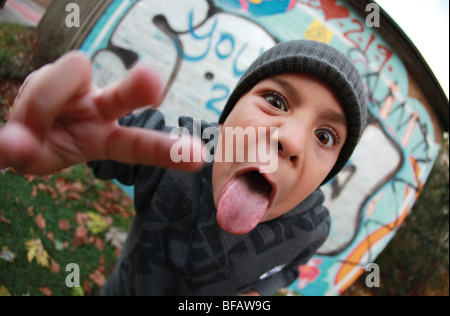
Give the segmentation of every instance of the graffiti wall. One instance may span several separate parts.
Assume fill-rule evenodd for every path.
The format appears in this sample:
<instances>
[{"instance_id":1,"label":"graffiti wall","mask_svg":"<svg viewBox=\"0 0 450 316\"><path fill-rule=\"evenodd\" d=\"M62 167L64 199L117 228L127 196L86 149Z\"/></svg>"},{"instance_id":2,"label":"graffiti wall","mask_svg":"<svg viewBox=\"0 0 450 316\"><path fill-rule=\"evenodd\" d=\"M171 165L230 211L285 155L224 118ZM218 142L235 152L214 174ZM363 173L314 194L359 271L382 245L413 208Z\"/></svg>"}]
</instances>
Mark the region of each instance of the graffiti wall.
<instances>
[{"instance_id":1,"label":"graffiti wall","mask_svg":"<svg viewBox=\"0 0 450 316\"><path fill-rule=\"evenodd\" d=\"M178 116L185 115L210 121L217 121L226 100L240 77L255 58L278 42L296 39L307 39L325 42L337 48L351 59L362 75L367 93L370 112L369 124L365 130L360 145L349 163L334 181L324 186L326 205L332 214L332 226L330 236L318 253L307 265L299 267L301 274L300 279L289 288L305 295L335 295L346 289L365 269L386 246L408 214L430 172L438 151L431 119L424 105L409 96L408 74L403 62L374 28L366 27L365 18L358 15L345 1L324 0L114 0L81 47L90 55L94 64L94 81L100 86L105 86L124 76L128 69L137 61L150 63L160 74L165 85L163 110L168 124L176 127Z\"/></svg>"}]
</instances>

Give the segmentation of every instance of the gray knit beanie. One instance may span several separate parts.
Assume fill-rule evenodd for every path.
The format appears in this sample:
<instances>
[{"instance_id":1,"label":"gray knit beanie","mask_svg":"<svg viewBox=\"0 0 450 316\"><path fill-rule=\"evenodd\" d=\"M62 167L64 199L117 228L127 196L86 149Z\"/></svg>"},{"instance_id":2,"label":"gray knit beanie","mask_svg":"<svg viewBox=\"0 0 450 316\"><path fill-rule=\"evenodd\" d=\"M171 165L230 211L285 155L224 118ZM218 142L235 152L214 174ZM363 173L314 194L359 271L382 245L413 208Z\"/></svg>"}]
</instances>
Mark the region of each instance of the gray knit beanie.
<instances>
[{"instance_id":1,"label":"gray knit beanie","mask_svg":"<svg viewBox=\"0 0 450 316\"><path fill-rule=\"evenodd\" d=\"M293 73L297 72L306 73L314 76L328 84L338 97L344 108L348 125L348 135L339 157L334 167L323 183L329 182L346 164L353 152L365 127L367 118L367 112L364 89L361 77L356 69L348 58L331 46L320 42L305 40L293 41L280 43L267 51L254 61L240 80L229 98L219 119L219 125L224 122L239 99L259 82L272 76L284 73Z\"/></svg>"}]
</instances>

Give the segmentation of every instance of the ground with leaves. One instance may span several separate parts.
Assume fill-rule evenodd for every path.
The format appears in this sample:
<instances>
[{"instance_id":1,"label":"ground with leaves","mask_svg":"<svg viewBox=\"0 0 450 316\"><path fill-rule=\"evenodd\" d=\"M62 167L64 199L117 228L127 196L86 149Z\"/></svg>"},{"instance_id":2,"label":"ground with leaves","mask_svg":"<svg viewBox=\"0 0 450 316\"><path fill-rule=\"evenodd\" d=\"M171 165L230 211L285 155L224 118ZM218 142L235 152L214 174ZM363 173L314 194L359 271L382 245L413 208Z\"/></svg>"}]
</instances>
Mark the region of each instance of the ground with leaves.
<instances>
[{"instance_id":1,"label":"ground with leaves","mask_svg":"<svg viewBox=\"0 0 450 316\"><path fill-rule=\"evenodd\" d=\"M116 262L134 211L131 199L126 195L113 183L96 180L85 165L79 165L51 176L43 178L28 176L22 176L9 172L0 175L0 195L2 199L0 206L0 291L7 291L13 295L70 295L74 294L97 295ZM73 289L66 286L66 279L69 274L65 269L72 262L80 267L80 282L82 289Z\"/></svg>"}]
</instances>

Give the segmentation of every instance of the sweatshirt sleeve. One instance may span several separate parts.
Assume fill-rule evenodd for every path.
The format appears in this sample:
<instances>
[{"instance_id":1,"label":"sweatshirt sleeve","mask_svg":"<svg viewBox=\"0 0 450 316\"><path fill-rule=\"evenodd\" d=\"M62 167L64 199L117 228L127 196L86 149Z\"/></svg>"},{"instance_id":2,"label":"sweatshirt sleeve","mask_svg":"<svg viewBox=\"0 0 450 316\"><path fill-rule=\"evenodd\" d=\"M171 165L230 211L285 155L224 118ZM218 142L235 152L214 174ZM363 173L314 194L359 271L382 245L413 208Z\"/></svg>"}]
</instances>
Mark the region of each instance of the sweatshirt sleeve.
<instances>
[{"instance_id":1,"label":"sweatshirt sleeve","mask_svg":"<svg viewBox=\"0 0 450 316\"><path fill-rule=\"evenodd\" d=\"M110 161L96 161L88 162L88 166L92 169L96 177L102 180L110 180L115 179L125 185L133 185L141 166L139 165L126 164L108 160ZM159 130L166 130L164 118L161 112L154 110L146 110L139 115L131 114L122 118L118 121L121 126L137 127L141 128Z\"/></svg>"}]
</instances>

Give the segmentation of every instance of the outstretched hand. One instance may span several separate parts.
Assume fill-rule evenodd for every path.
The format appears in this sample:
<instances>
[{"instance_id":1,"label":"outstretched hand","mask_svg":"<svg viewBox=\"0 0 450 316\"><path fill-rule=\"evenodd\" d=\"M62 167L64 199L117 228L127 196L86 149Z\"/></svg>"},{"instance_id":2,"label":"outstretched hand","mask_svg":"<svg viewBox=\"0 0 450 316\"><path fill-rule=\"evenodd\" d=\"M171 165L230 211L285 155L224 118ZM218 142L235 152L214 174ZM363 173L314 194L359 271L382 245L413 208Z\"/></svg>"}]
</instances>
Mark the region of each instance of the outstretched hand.
<instances>
[{"instance_id":1,"label":"outstretched hand","mask_svg":"<svg viewBox=\"0 0 450 316\"><path fill-rule=\"evenodd\" d=\"M132 70L128 77L112 86L102 90L92 84L92 67L88 58L80 52L69 52L53 64L48 65L31 74L24 83L15 102L9 121L4 128L0 130L0 168L12 167L21 173L42 175L52 173L78 163L95 160L112 160L125 163L151 165L187 171L195 171L201 168L202 163L173 162L170 157L170 149L175 142L186 141L170 139L167 133L130 127L119 126L117 119L144 105L158 104L162 87L157 75L144 66L138 66ZM190 141L191 153L202 150L202 142L192 137Z\"/></svg>"}]
</instances>

